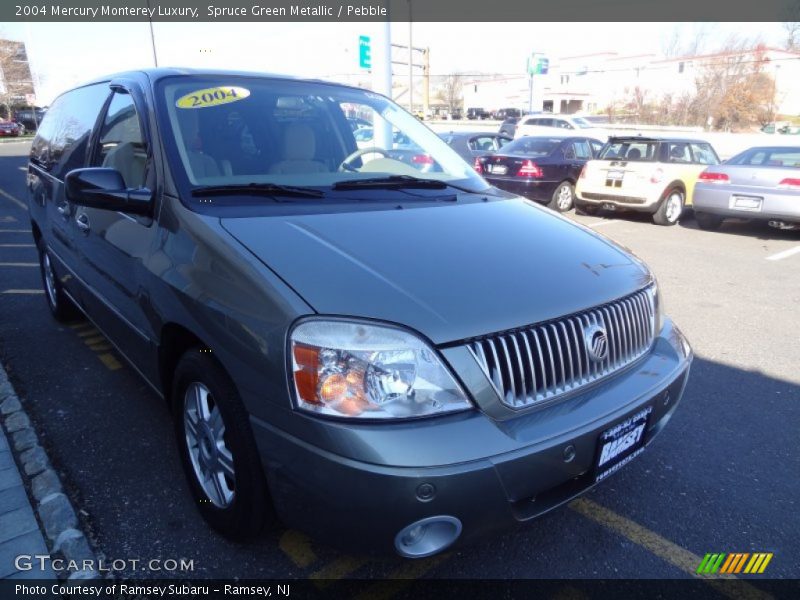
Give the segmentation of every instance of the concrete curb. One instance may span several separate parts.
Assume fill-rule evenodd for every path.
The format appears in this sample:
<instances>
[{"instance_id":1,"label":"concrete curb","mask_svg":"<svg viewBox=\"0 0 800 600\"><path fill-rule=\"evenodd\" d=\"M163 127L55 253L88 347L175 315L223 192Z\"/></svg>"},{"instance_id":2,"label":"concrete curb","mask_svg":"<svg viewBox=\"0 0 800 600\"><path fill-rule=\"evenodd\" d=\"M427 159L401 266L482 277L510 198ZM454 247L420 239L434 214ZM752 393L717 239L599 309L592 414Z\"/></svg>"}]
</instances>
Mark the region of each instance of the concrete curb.
<instances>
[{"instance_id":1,"label":"concrete curb","mask_svg":"<svg viewBox=\"0 0 800 600\"><path fill-rule=\"evenodd\" d=\"M65 494L58 475L51 465L44 449L38 442L38 438L10 381L4 368L0 363L0 418L8 436L13 453L16 457L29 497L42 529L52 558L62 558L70 564L73 560L76 565L98 564L97 558L86 537L79 529L79 521L75 510ZM61 570L57 575L62 579L90 579L99 578L98 571L81 569L76 571Z\"/></svg>"}]
</instances>

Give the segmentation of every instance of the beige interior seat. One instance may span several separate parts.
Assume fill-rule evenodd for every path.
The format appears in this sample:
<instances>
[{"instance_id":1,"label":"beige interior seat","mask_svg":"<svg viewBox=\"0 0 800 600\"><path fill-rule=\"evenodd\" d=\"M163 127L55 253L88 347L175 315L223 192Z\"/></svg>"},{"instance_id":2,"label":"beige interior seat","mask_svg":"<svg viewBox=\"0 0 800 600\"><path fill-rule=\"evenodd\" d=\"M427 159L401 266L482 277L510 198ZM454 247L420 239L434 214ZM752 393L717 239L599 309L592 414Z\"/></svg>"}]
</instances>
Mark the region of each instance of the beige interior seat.
<instances>
[{"instance_id":1,"label":"beige interior seat","mask_svg":"<svg viewBox=\"0 0 800 600\"><path fill-rule=\"evenodd\" d=\"M320 173L330 171L324 163L314 160L316 149L316 140L314 132L309 125L302 123L293 123L285 126L283 138L283 159L270 167L269 172L273 174L287 174Z\"/></svg>"},{"instance_id":2,"label":"beige interior seat","mask_svg":"<svg viewBox=\"0 0 800 600\"><path fill-rule=\"evenodd\" d=\"M135 146L132 142L121 142L108 152L103 161L103 167L113 168L120 172L127 188L137 188L144 185L144 176L146 160L146 156L142 153L137 153Z\"/></svg>"}]
</instances>

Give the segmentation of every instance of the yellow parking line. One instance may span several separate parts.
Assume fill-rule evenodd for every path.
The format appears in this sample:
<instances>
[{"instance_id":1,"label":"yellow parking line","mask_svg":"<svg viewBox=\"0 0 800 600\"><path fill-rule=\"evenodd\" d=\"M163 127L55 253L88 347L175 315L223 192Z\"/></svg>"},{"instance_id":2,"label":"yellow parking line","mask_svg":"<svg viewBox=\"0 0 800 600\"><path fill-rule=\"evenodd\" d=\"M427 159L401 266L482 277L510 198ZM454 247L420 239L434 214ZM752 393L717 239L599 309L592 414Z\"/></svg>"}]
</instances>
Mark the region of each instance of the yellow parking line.
<instances>
[{"instance_id":1,"label":"yellow parking line","mask_svg":"<svg viewBox=\"0 0 800 600\"><path fill-rule=\"evenodd\" d=\"M17 295L33 295L42 294L45 292L40 289L10 289L0 292L0 293L4 294Z\"/></svg>"},{"instance_id":2,"label":"yellow parking line","mask_svg":"<svg viewBox=\"0 0 800 600\"><path fill-rule=\"evenodd\" d=\"M314 580L315 585L321 590L329 586L333 580L341 579L354 572L367 563L368 559L360 557L342 556L310 575L310 579Z\"/></svg>"},{"instance_id":3,"label":"yellow parking line","mask_svg":"<svg viewBox=\"0 0 800 600\"><path fill-rule=\"evenodd\" d=\"M96 343L92 344L86 344L90 349L96 352L103 352L113 350L113 346L107 343Z\"/></svg>"},{"instance_id":4,"label":"yellow parking line","mask_svg":"<svg viewBox=\"0 0 800 600\"><path fill-rule=\"evenodd\" d=\"M372 585L356 597L359 600L387 600L401 591L423 575L448 559L449 554L435 556L431 558L414 560L399 568L388 575L385 581L378 582Z\"/></svg>"},{"instance_id":5,"label":"yellow parking line","mask_svg":"<svg viewBox=\"0 0 800 600\"><path fill-rule=\"evenodd\" d=\"M651 553L694 577L698 577L696 570L701 561L701 557L634 522L586 498L581 498L570 502L569 507L573 510L622 536L647 550ZM773 597L740 580L730 581L737 579L732 575L719 575L712 579L701 577L707 584L723 594L735 600L765 600Z\"/></svg>"},{"instance_id":6,"label":"yellow parking line","mask_svg":"<svg viewBox=\"0 0 800 600\"><path fill-rule=\"evenodd\" d=\"M87 321L80 321L82 322L75 323L68 325L69 328L74 330L83 329L87 327L91 327L91 323Z\"/></svg>"},{"instance_id":7,"label":"yellow parking line","mask_svg":"<svg viewBox=\"0 0 800 600\"><path fill-rule=\"evenodd\" d=\"M13 196L4 190L0 188L0 196L4 197L15 204L19 207L25 210L29 210L26 204Z\"/></svg>"},{"instance_id":8,"label":"yellow parking line","mask_svg":"<svg viewBox=\"0 0 800 600\"><path fill-rule=\"evenodd\" d=\"M97 355L103 364L110 370L117 370L123 367L122 366L111 353L105 353Z\"/></svg>"},{"instance_id":9,"label":"yellow parking line","mask_svg":"<svg viewBox=\"0 0 800 600\"><path fill-rule=\"evenodd\" d=\"M82 340L88 345L94 344L105 341L106 337L101 334L90 337L80 336L85 338ZM88 334L93 333L98 333L93 331L91 332L86 332L88 336Z\"/></svg>"},{"instance_id":10,"label":"yellow parking line","mask_svg":"<svg viewBox=\"0 0 800 600\"><path fill-rule=\"evenodd\" d=\"M84 338L91 336L95 336L99 334L99 332L93 327L88 328L90 329L85 329L81 331L76 331L76 333L79 337Z\"/></svg>"},{"instance_id":11,"label":"yellow parking line","mask_svg":"<svg viewBox=\"0 0 800 600\"><path fill-rule=\"evenodd\" d=\"M295 565L302 568L306 568L315 562L317 558L311 547L310 539L302 533L292 530L287 530L281 537L279 541L279 546Z\"/></svg>"}]
</instances>

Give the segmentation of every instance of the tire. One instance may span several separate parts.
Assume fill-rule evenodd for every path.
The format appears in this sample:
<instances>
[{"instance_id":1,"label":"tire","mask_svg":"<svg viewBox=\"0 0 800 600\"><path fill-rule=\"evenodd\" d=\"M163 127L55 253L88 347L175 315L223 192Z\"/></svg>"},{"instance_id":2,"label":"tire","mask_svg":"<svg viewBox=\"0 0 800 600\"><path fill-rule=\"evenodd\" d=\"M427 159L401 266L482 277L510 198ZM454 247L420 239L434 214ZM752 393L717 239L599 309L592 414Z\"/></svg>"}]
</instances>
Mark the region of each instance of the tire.
<instances>
[{"instance_id":1,"label":"tire","mask_svg":"<svg viewBox=\"0 0 800 600\"><path fill-rule=\"evenodd\" d=\"M670 188L664 195L657 209L652 218L655 224L663 226L672 226L677 224L684 209L684 203L685 201L683 192L677 188Z\"/></svg>"},{"instance_id":2,"label":"tire","mask_svg":"<svg viewBox=\"0 0 800 600\"><path fill-rule=\"evenodd\" d=\"M547 207L558 212L566 212L573 208L575 199L575 194L573 185L568 181L563 181L555 189L551 199L547 204Z\"/></svg>"},{"instance_id":3,"label":"tire","mask_svg":"<svg viewBox=\"0 0 800 600\"><path fill-rule=\"evenodd\" d=\"M599 211L599 207L591 204L587 204L575 202L576 213L591 216L597 215Z\"/></svg>"},{"instance_id":4,"label":"tire","mask_svg":"<svg viewBox=\"0 0 800 600\"><path fill-rule=\"evenodd\" d=\"M708 231L714 231L719 229L723 221L723 217L716 215L705 213L695 211L695 219L700 229Z\"/></svg>"},{"instance_id":5,"label":"tire","mask_svg":"<svg viewBox=\"0 0 800 600\"><path fill-rule=\"evenodd\" d=\"M80 317L80 312L72 301L65 293L62 284L57 277L53 268L51 256L44 241L41 238L37 243L40 267L40 273L46 302L53 317L60 322L67 322L72 321Z\"/></svg>"},{"instance_id":6,"label":"tire","mask_svg":"<svg viewBox=\"0 0 800 600\"><path fill-rule=\"evenodd\" d=\"M230 378L212 356L193 348L181 358L175 370L172 393L176 436L182 464L192 493L200 513L210 526L229 539L243 541L254 538L268 525L273 524L276 520L264 474L247 413ZM201 411L206 417L199 418Z\"/></svg>"}]
</instances>

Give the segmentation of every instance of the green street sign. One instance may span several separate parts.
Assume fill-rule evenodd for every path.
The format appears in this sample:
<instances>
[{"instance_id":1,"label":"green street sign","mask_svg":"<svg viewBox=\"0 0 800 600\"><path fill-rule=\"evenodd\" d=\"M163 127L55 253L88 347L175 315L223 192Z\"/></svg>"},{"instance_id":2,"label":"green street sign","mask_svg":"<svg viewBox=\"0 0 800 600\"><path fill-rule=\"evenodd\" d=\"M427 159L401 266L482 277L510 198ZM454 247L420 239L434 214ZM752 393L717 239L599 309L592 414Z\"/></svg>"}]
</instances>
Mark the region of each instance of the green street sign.
<instances>
[{"instance_id":1,"label":"green street sign","mask_svg":"<svg viewBox=\"0 0 800 600\"><path fill-rule=\"evenodd\" d=\"M371 69L371 54L370 37L362 35L363 36L359 36L359 67L366 69Z\"/></svg>"},{"instance_id":2,"label":"green street sign","mask_svg":"<svg viewBox=\"0 0 800 600\"><path fill-rule=\"evenodd\" d=\"M549 69L549 60L545 57L532 54L527 58L527 71L529 75L543 75L548 73Z\"/></svg>"}]
</instances>

